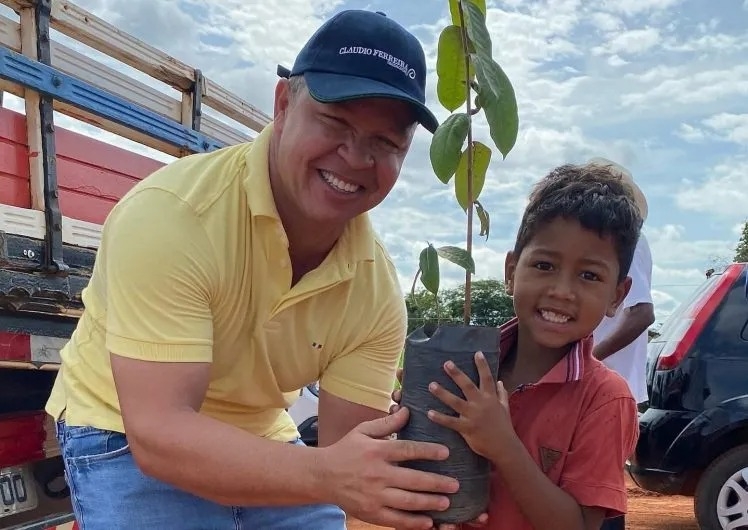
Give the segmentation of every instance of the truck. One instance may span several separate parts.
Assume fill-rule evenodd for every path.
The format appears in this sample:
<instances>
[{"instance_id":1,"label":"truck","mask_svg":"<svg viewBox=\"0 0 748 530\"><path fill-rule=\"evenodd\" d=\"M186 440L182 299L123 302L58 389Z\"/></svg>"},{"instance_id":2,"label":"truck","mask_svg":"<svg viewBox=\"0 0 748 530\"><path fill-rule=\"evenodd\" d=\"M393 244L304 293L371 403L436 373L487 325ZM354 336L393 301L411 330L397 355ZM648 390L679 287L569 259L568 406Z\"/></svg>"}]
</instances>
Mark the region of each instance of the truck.
<instances>
[{"instance_id":1,"label":"truck","mask_svg":"<svg viewBox=\"0 0 748 530\"><path fill-rule=\"evenodd\" d=\"M43 410L60 364L60 350L69 338L83 309L81 293L90 278L104 220L114 204L136 183L173 158L209 151L249 140L269 122L271 117L194 68L151 46L67 0L0 0L0 95L12 94L17 110L0 103L0 528L31 530L71 529L76 526L53 420ZM87 128L87 135L56 125L64 119ZM105 141L104 138L122 138L122 142Z\"/></svg>"}]
</instances>

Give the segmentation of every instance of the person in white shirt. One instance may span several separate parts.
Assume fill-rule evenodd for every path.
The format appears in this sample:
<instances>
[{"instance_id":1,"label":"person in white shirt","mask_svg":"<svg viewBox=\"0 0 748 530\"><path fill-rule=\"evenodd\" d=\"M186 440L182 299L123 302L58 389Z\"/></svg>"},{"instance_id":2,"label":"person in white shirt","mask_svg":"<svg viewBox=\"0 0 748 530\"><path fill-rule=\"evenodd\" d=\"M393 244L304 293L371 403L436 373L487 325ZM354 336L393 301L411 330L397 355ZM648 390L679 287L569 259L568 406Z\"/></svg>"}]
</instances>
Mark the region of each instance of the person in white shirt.
<instances>
[{"instance_id":1,"label":"person in white shirt","mask_svg":"<svg viewBox=\"0 0 748 530\"><path fill-rule=\"evenodd\" d=\"M653 300L651 294L652 258L646 237L641 233L629 272L632 281L629 293L613 317L605 317L593 333L594 341L593 355L625 379L634 398L641 408L645 407L648 400L646 385L646 370L648 337L647 330L655 320ZM644 223L648 213L647 201L642 191L634 181L631 173L618 164L602 158L595 158L589 162L613 167L620 172L623 179L633 188L635 201ZM600 530L624 530L625 525L624 515L604 522Z\"/></svg>"},{"instance_id":2,"label":"person in white shirt","mask_svg":"<svg viewBox=\"0 0 748 530\"><path fill-rule=\"evenodd\" d=\"M648 401L646 386L647 330L655 320L654 309L651 292L652 258L650 249L645 235L641 233L629 272L632 282L629 293L613 317L605 317L594 332L594 355L626 380L633 396L640 405ZM595 158L589 162L614 167L633 189L635 201L644 223L647 217L648 207L645 196L634 180L630 172L618 164L602 158Z\"/></svg>"}]
</instances>

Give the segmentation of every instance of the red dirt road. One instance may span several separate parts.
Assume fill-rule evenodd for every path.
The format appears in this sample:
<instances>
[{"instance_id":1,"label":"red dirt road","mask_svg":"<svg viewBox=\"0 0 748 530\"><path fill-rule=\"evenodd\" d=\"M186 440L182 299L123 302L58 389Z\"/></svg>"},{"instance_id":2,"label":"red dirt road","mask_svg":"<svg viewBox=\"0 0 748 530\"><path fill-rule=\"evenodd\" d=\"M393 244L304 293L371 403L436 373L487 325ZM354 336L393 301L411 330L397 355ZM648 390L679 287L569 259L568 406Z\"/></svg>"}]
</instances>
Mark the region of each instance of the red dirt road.
<instances>
[{"instance_id":1,"label":"red dirt road","mask_svg":"<svg viewBox=\"0 0 748 530\"><path fill-rule=\"evenodd\" d=\"M626 519L626 530L699 530L693 514L693 498L661 496L641 490L629 483L629 512ZM348 530L375 530L385 528L349 519Z\"/></svg>"}]
</instances>

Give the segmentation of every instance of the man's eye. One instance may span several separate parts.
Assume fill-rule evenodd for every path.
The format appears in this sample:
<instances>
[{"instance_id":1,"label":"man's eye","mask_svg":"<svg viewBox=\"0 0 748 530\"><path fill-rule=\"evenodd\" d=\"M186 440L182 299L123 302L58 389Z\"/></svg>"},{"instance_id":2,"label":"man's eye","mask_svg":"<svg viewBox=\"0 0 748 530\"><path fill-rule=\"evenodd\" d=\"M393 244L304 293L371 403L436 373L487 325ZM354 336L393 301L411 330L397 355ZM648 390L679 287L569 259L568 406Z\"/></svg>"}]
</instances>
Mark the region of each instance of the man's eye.
<instances>
[{"instance_id":1,"label":"man's eye","mask_svg":"<svg viewBox=\"0 0 748 530\"><path fill-rule=\"evenodd\" d=\"M321 119L326 125L340 129L344 127L344 124L337 118L333 116L327 115L321 115Z\"/></svg>"},{"instance_id":2,"label":"man's eye","mask_svg":"<svg viewBox=\"0 0 748 530\"><path fill-rule=\"evenodd\" d=\"M550 263L546 262L535 262L534 267L540 270L547 271L551 270L552 269L552 265Z\"/></svg>"},{"instance_id":3,"label":"man's eye","mask_svg":"<svg viewBox=\"0 0 748 530\"><path fill-rule=\"evenodd\" d=\"M593 281L599 281L600 279L599 275L593 272L590 271L586 271L582 273L582 277L586 280Z\"/></svg>"},{"instance_id":4,"label":"man's eye","mask_svg":"<svg viewBox=\"0 0 748 530\"><path fill-rule=\"evenodd\" d=\"M378 137L377 142L378 146L382 149L389 152L399 152L402 148L394 142L388 139L383 137Z\"/></svg>"}]
</instances>

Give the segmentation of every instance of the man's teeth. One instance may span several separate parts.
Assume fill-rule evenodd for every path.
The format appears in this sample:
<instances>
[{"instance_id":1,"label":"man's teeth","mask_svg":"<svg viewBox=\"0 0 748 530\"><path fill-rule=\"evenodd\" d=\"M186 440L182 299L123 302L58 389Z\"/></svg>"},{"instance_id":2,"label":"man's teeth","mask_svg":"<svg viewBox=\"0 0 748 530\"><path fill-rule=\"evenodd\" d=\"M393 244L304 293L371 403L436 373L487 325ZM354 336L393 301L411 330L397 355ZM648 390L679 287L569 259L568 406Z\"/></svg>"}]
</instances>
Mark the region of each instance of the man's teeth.
<instances>
[{"instance_id":1,"label":"man's teeth","mask_svg":"<svg viewBox=\"0 0 748 530\"><path fill-rule=\"evenodd\" d=\"M569 320L568 316L546 310L541 310L540 312L543 319L555 323L565 323Z\"/></svg>"},{"instance_id":2,"label":"man's teeth","mask_svg":"<svg viewBox=\"0 0 748 530\"><path fill-rule=\"evenodd\" d=\"M325 181L331 186L339 191L349 193L354 193L359 190L360 186L355 184L345 182L338 178L333 174L331 172L320 170L320 174Z\"/></svg>"}]
</instances>

